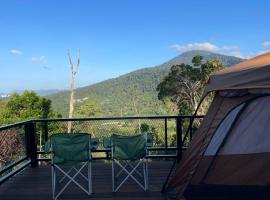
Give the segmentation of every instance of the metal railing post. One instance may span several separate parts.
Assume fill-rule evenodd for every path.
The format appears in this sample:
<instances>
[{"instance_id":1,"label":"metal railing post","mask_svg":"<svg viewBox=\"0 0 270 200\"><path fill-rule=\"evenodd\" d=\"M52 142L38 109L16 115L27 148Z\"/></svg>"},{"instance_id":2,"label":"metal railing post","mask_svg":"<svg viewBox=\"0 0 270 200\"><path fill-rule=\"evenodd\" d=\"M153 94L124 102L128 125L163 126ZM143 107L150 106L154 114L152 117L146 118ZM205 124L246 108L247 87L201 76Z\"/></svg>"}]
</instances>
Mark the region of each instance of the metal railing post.
<instances>
[{"instance_id":1,"label":"metal railing post","mask_svg":"<svg viewBox=\"0 0 270 200\"><path fill-rule=\"evenodd\" d=\"M177 117L176 120L176 129L177 139L176 137L177 143L177 161L179 162L181 160L182 154L183 141L182 140L182 117Z\"/></svg>"},{"instance_id":2,"label":"metal railing post","mask_svg":"<svg viewBox=\"0 0 270 200\"><path fill-rule=\"evenodd\" d=\"M190 118L189 123L189 128L190 138L189 142L191 142L193 135L193 129L192 124L192 120L197 120L194 118L195 119Z\"/></svg>"},{"instance_id":3,"label":"metal railing post","mask_svg":"<svg viewBox=\"0 0 270 200\"><path fill-rule=\"evenodd\" d=\"M48 140L48 122L44 122L43 125L43 129L44 139L46 143Z\"/></svg>"},{"instance_id":4,"label":"metal railing post","mask_svg":"<svg viewBox=\"0 0 270 200\"><path fill-rule=\"evenodd\" d=\"M34 122L30 122L24 125L25 132L26 148L27 156L30 158L31 162L31 167L36 167L38 165L37 152L36 135L36 124Z\"/></svg>"},{"instance_id":5,"label":"metal railing post","mask_svg":"<svg viewBox=\"0 0 270 200\"><path fill-rule=\"evenodd\" d=\"M168 130L167 123L167 118L164 118L164 121L165 125L164 123L165 128L164 132L165 130L165 136L164 134L165 140L165 151L167 155L168 141L168 137L167 132L168 134L167 130L168 132L167 128Z\"/></svg>"}]
</instances>

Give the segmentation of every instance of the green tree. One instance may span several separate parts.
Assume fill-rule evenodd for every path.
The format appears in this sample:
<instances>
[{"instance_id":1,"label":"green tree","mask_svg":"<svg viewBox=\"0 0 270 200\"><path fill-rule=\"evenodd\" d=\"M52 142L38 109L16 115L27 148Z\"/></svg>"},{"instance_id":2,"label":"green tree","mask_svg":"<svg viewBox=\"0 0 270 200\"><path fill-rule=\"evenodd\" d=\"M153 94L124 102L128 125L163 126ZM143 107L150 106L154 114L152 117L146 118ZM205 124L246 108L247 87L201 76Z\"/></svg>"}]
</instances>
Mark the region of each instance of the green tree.
<instances>
[{"instance_id":1,"label":"green tree","mask_svg":"<svg viewBox=\"0 0 270 200\"><path fill-rule=\"evenodd\" d=\"M27 120L44 118L61 117L61 116L53 112L51 108L51 101L45 98L39 96L34 92L30 91L26 91L21 95L17 94L13 94L8 101L0 104L0 125L8 124ZM23 150L24 133L19 131L16 129L8 129L1 134L0 141L0 167L9 163L19 158L20 155L22 155L21 151ZM40 145L40 149L42 144L42 136L41 132L42 124L37 124L37 132L40 132L40 139L39 137Z\"/></svg>"},{"instance_id":2,"label":"green tree","mask_svg":"<svg viewBox=\"0 0 270 200\"><path fill-rule=\"evenodd\" d=\"M198 55L194 57L193 56L192 62L194 66L198 67L202 65L203 56L199 55Z\"/></svg>"},{"instance_id":3,"label":"green tree","mask_svg":"<svg viewBox=\"0 0 270 200\"><path fill-rule=\"evenodd\" d=\"M51 101L45 98L38 96L35 92L31 91L25 91L22 95L16 94L12 94L9 100L6 104L3 109L0 113L0 124L6 124L11 123L28 120L35 119L47 118L56 117L60 117L60 116L53 112L51 108Z\"/></svg>"},{"instance_id":4,"label":"green tree","mask_svg":"<svg viewBox=\"0 0 270 200\"><path fill-rule=\"evenodd\" d=\"M95 101L89 98L84 102L84 104L80 106L74 114L77 117L90 117L101 116L102 112L102 110L99 104Z\"/></svg>"},{"instance_id":5,"label":"green tree","mask_svg":"<svg viewBox=\"0 0 270 200\"><path fill-rule=\"evenodd\" d=\"M0 112L5 108L6 104L7 103L3 100L0 100Z\"/></svg>"},{"instance_id":6,"label":"green tree","mask_svg":"<svg viewBox=\"0 0 270 200\"><path fill-rule=\"evenodd\" d=\"M140 127L140 132L145 133L143 132L148 132L150 128L150 126L148 124L144 123L142 123Z\"/></svg>"},{"instance_id":7,"label":"green tree","mask_svg":"<svg viewBox=\"0 0 270 200\"><path fill-rule=\"evenodd\" d=\"M211 73L215 71L219 70L223 68L223 64L218 60L214 60L208 61L202 64L203 56L195 56L192 60L193 64L198 67L195 68L190 65L183 64L177 65L172 66L169 74L165 77L163 81L158 84L157 88L158 94L158 98L163 101L169 97L172 102L178 105L179 114L189 114L195 111L197 107L203 91L205 85Z\"/></svg>"}]
</instances>

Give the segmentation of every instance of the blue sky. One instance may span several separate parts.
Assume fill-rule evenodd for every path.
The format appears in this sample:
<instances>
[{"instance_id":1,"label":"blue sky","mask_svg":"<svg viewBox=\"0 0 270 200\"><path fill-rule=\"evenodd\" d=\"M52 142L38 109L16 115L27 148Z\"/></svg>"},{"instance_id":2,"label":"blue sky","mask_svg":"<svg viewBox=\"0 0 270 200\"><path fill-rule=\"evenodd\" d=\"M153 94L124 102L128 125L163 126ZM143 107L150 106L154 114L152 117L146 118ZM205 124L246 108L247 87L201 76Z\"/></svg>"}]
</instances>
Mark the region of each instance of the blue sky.
<instances>
[{"instance_id":1,"label":"blue sky","mask_svg":"<svg viewBox=\"0 0 270 200\"><path fill-rule=\"evenodd\" d=\"M158 65L186 51L194 49L203 49L225 54L249 58L266 51L270 49L270 1L254 0L145 0L69 0L62 1L58 0L16 0L0 1L0 64L1 74L0 93L18 89L65 89L69 88L70 68L67 57L67 50L70 49L75 60L76 52L79 48L81 52L81 63L76 80L76 87L84 86L123 74L140 68Z\"/></svg>"}]
</instances>

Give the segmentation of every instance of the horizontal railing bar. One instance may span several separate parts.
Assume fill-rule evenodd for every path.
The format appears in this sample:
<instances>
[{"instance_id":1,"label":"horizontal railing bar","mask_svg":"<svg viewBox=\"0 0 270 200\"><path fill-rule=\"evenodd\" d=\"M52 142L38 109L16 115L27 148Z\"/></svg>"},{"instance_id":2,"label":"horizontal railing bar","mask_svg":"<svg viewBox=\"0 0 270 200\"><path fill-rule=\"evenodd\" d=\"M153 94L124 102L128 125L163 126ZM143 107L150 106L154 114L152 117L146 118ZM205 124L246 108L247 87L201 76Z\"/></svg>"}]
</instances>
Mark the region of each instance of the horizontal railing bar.
<instances>
[{"instance_id":1,"label":"horizontal railing bar","mask_svg":"<svg viewBox=\"0 0 270 200\"><path fill-rule=\"evenodd\" d=\"M31 164L31 160L28 161L24 163L16 169L12 171L4 176L0 178L0 185L6 181L11 177L18 173L28 166L29 165Z\"/></svg>"},{"instance_id":2,"label":"horizontal railing bar","mask_svg":"<svg viewBox=\"0 0 270 200\"><path fill-rule=\"evenodd\" d=\"M147 147L147 151L156 151L171 150L178 150L178 148L176 147Z\"/></svg>"},{"instance_id":3,"label":"horizontal railing bar","mask_svg":"<svg viewBox=\"0 0 270 200\"><path fill-rule=\"evenodd\" d=\"M103 156L105 157L92 157L92 160L105 160L105 159L109 160L110 158ZM51 158L40 158L36 159L39 161L43 161L47 162L51 161Z\"/></svg>"},{"instance_id":4,"label":"horizontal railing bar","mask_svg":"<svg viewBox=\"0 0 270 200\"><path fill-rule=\"evenodd\" d=\"M10 129L15 127L22 126L26 124L34 122L31 120L28 121L25 121L12 124L1 126L0 127L0 131L7 130L5 129Z\"/></svg>"},{"instance_id":5,"label":"horizontal railing bar","mask_svg":"<svg viewBox=\"0 0 270 200\"><path fill-rule=\"evenodd\" d=\"M110 160L110 158L103 156L105 157L92 157L92 160ZM43 161L47 162L51 161L51 158L40 158L36 159L39 161Z\"/></svg>"},{"instance_id":6,"label":"horizontal railing bar","mask_svg":"<svg viewBox=\"0 0 270 200\"><path fill-rule=\"evenodd\" d=\"M120 117L107 117L89 118L57 118L39 119L32 120L35 122L46 122L63 121L90 121L115 120L120 120L137 119L162 119L166 118L168 119L183 118L187 119L194 118L202 118L205 116L199 115L195 116L189 115L180 115L178 116L143 116L137 117L139 116Z\"/></svg>"},{"instance_id":7,"label":"horizontal railing bar","mask_svg":"<svg viewBox=\"0 0 270 200\"><path fill-rule=\"evenodd\" d=\"M147 155L146 158L158 159L159 158L175 158L176 156L176 154L161 154L157 155ZM92 160L109 160L112 158L108 157L92 157ZM36 160L41 161L49 162L52 159L50 158L39 158Z\"/></svg>"},{"instance_id":8,"label":"horizontal railing bar","mask_svg":"<svg viewBox=\"0 0 270 200\"><path fill-rule=\"evenodd\" d=\"M52 159L50 158L37 158L37 161L50 161Z\"/></svg>"},{"instance_id":9,"label":"horizontal railing bar","mask_svg":"<svg viewBox=\"0 0 270 200\"><path fill-rule=\"evenodd\" d=\"M179 149L176 147L166 147L168 148L164 147L149 147L148 146L147 151L162 151L166 150L170 151L177 150ZM107 148L108 149L94 149L90 151L94 153L99 152L111 152L111 149ZM48 154L43 151L37 151L37 154L42 154L40 155L46 154ZM185 150L187 149L187 147L183 147L180 149Z\"/></svg>"},{"instance_id":10,"label":"horizontal railing bar","mask_svg":"<svg viewBox=\"0 0 270 200\"><path fill-rule=\"evenodd\" d=\"M148 158L154 158L152 159L157 158L175 158L176 156L176 154L162 154L158 155L149 155L145 157Z\"/></svg>"},{"instance_id":11,"label":"horizontal railing bar","mask_svg":"<svg viewBox=\"0 0 270 200\"><path fill-rule=\"evenodd\" d=\"M10 169L14 167L24 161L28 159L27 155L26 157L25 155L24 157L6 166L2 169L1 168L0 175L4 173Z\"/></svg>"}]
</instances>

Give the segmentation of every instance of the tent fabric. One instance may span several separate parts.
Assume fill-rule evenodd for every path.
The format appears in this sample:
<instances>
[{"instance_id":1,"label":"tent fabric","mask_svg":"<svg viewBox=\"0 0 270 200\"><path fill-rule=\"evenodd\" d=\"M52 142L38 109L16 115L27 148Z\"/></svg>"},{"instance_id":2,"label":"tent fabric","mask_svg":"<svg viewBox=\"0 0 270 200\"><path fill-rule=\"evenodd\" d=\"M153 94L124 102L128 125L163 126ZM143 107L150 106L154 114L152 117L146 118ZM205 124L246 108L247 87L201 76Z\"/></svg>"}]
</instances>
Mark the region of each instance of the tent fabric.
<instances>
[{"instance_id":1,"label":"tent fabric","mask_svg":"<svg viewBox=\"0 0 270 200\"><path fill-rule=\"evenodd\" d=\"M266 53L256 57L233 66L224 69L217 72L210 76L209 81L205 89L204 95L205 95L212 91L232 90L249 89L270 88L270 53Z\"/></svg>"},{"instance_id":2,"label":"tent fabric","mask_svg":"<svg viewBox=\"0 0 270 200\"><path fill-rule=\"evenodd\" d=\"M262 97L250 103L245 110L241 115L234 128L231 132L226 142L226 144L221 150L219 154L225 154L223 155L232 154L242 154L261 153L270 152L270 141L269 137L270 129L270 108L269 104L270 100L270 96L265 96L267 97ZM254 138L254 134L256 135Z\"/></svg>"},{"instance_id":3,"label":"tent fabric","mask_svg":"<svg viewBox=\"0 0 270 200\"><path fill-rule=\"evenodd\" d=\"M52 147L53 159L53 163L58 164L65 164L72 165L77 163L89 161L90 160L89 145L91 140L91 136L89 134L77 133L74 133L70 134L55 134L50 137L50 143Z\"/></svg>"},{"instance_id":4,"label":"tent fabric","mask_svg":"<svg viewBox=\"0 0 270 200\"><path fill-rule=\"evenodd\" d=\"M213 156L204 156L200 163L196 173L191 180L190 185L203 185L210 184L220 185L251 186L255 185L264 186L269 186L270 174L268 170L270 163L270 153L260 153L256 154L249 154L227 155L220 155L215 157ZM211 166L209 171L209 164L214 160ZM207 173L207 176L204 175Z\"/></svg>"},{"instance_id":5,"label":"tent fabric","mask_svg":"<svg viewBox=\"0 0 270 200\"><path fill-rule=\"evenodd\" d=\"M205 153L205 155L214 155L216 154L224 139L230 130L237 116L243 107L244 107L245 103L241 104L235 108L226 116L217 129L216 132L211 140L210 144L209 144L207 149Z\"/></svg>"},{"instance_id":6,"label":"tent fabric","mask_svg":"<svg viewBox=\"0 0 270 200\"><path fill-rule=\"evenodd\" d=\"M168 190L174 188L177 194L177 199L181 199L184 191L192 178L205 151L214 133L225 116L235 107L248 100L255 97L251 95L235 98L227 98L217 95L215 95L214 99L201 125L197 131L189 147L185 153L180 163L177 167L176 172L174 176L171 180L168 185Z\"/></svg>"},{"instance_id":7,"label":"tent fabric","mask_svg":"<svg viewBox=\"0 0 270 200\"><path fill-rule=\"evenodd\" d=\"M182 195L183 195L189 199L193 199L189 195L193 196L188 192L189 188L208 185L223 186L238 186L231 190L237 190L243 186L262 186L266 187L270 190L269 183L270 185L270 174L268 170L270 163L270 153L268 144L270 139L269 133L270 107L270 96L262 96L260 97L252 97L248 100L246 99L242 101L242 105L246 101L246 105L244 109L240 114L239 118L235 122L232 129L223 141L225 145L214 155L203 155L198 162L196 170L193 170L191 178L185 188ZM215 139L216 130L210 140ZM240 98L227 98L227 100L234 100ZM222 196L222 194L217 194L216 198ZM208 148L210 148L211 142L209 142ZM259 199L263 196L260 194ZM223 118L227 118L225 114ZM211 193L215 194L215 190ZM239 191L243 197L244 195Z\"/></svg>"},{"instance_id":8,"label":"tent fabric","mask_svg":"<svg viewBox=\"0 0 270 200\"><path fill-rule=\"evenodd\" d=\"M113 153L114 158L118 159L119 160L137 160L141 158L145 157L146 153L146 149L145 151L147 138L147 133L143 133L133 136L125 136L113 134L111 138L112 143Z\"/></svg>"}]
</instances>

